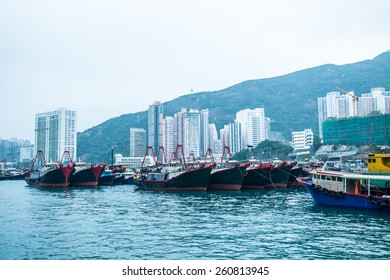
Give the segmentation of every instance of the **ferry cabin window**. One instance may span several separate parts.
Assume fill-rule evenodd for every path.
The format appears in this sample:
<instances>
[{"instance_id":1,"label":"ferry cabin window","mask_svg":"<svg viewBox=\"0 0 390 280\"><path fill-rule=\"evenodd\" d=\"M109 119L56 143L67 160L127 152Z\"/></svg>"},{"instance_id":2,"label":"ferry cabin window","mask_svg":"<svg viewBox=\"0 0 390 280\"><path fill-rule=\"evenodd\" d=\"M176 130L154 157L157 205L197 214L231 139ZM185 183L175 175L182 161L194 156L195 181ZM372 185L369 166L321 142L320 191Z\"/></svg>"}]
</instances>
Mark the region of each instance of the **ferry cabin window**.
<instances>
[{"instance_id":1,"label":"ferry cabin window","mask_svg":"<svg viewBox=\"0 0 390 280\"><path fill-rule=\"evenodd\" d=\"M341 177L337 177L337 181L340 182L342 182L342 178Z\"/></svg>"},{"instance_id":2,"label":"ferry cabin window","mask_svg":"<svg viewBox=\"0 0 390 280\"><path fill-rule=\"evenodd\" d=\"M332 181L336 181L336 177L332 177Z\"/></svg>"},{"instance_id":3,"label":"ferry cabin window","mask_svg":"<svg viewBox=\"0 0 390 280\"><path fill-rule=\"evenodd\" d=\"M325 175L321 175L321 180L325 180Z\"/></svg>"}]
</instances>

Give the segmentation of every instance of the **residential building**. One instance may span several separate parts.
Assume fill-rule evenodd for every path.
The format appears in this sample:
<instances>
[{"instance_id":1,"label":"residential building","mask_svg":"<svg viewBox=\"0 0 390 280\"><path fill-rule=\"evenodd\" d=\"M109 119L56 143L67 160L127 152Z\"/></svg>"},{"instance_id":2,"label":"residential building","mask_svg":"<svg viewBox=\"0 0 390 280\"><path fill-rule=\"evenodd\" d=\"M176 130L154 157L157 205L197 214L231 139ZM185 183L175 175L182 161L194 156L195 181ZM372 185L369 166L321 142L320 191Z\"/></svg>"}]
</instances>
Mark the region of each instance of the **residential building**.
<instances>
[{"instance_id":1,"label":"residential building","mask_svg":"<svg viewBox=\"0 0 390 280\"><path fill-rule=\"evenodd\" d=\"M69 110L65 108L59 108L59 110L35 114L35 152L38 150L43 150L46 162L55 162L61 159L64 151L69 151L71 158L76 160L77 156L77 118L76 111Z\"/></svg>"},{"instance_id":2,"label":"residential building","mask_svg":"<svg viewBox=\"0 0 390 280\"><path fill-rule=\"evenodd\" d=\"M200 119L200 114L199 110L191 109L190 109L188 113L188 132L189 139L188 137L189 142L188 149L184 149L185 155L187 157L192 153L194 154L195 158L199 158L201 154L201 141L200 143L201 138L200 131L201 131L200 126L201 128Z\"/></svg>"},{"instance_id":3,"label":"residential building","mask_svg":"<svg viewBox=\"0 0 390 280\"><path fill-rule=\"evenodd\" d=\"M241 124L241 145L242 145L241 149L245 149L247 146L251 146L255 147L261 142L267 139L267 127L269 128L270 124L266 121L264 108L257 108L252 110L248 109L242 110L236 113L236 119L235 121Z\"/></svg>"},{"instance_id":4,"label":"residential building","mask_svg":"<svg viewBox=\"0 0 390 280\"><path fill-rule=\"evenodd\" d=\"M159 148L163 143L163 106L161 102L157 101L151 105L149 106L148 115L148 146L152 146L155 152L157 152Z\"/></svg>"},{"instance_id":5,"label":"residential building","mask_svg":"<svg viewBox=\"0 0 390 280\"><path fill-rule=\"evenodd\" d=\"M240 123L236 121L236 122L229 124L229 130L228 128L229 136L229 145L231 153L234 154L242 150L242 146L241 139L242 141L241 134L241 125Z\"/></svg>"},{"instance_id":6,"label":"residential building","mask_svg":"<svg viewBox=\"0 0 390 280\"><path fill-rule=\"evenodd\" d=\"M209 132L209 110L207 109L202 109L204 110L200 110L200 154L203 158L204 157L208 149L209 147L210 149Z\"/></svg>"},{"instance_id":7,"label":"residential building","mask_svg":"<svg viewBox=\"0 0 390 280\"><path fill-rule=\"evenodd\" d=\"M218 139L218 135L217 131L216 126L213 122L212 124L209 124L209 146L213 152L216 150L215 145L215 141L219 140Z\"/></svg>"},{"instance_id":8,"label":"residential building","mask_svg":"<svg viewBox=\"0 0 390 280\"><path fill-rule=\"evenodd\" d=\"M168 116L164 118L163 127L164 130L163 145L165 153L165 157L168 159L172 154L175 151L176 147L174 144L174 118L169 116Z\"/></svg>"},{"instance_id":9,"label":"residential building","mask_svg":"<svg viewBox=\"0 0 390 280\"><path fill-rule=\"evenodd\" d=\"M142 128L130 128L130 157L143 157L146 151L146 130Z\"/></svg>"},{"instance_id":10,"label":"residential building","mask_svg":"<svg viewBox=\"0 0 390 280\"><path fill-rule=\"evenodd\" d=\"M295 150L307 150L311 148L313 146L314 142L314 135L312 131L312 129L306 129L302 131L292 132L292 146L294 149Z\"/></svg>"},{"instance_id":11,"label":"residential building","mask_svg":"<svg viewBox=\"0 0 390 280\"><path fill-rule=\"evenodd\" d=\"M33 158L33 145L31 145L30 141L13 138L9 139L0 139L0 162L6 161L9 166L12 162L16 164L20 162L27 161L31 163L31 161ZM27 151L27 147L29 147L28 149Z\"/></svg>"}]
</instances>

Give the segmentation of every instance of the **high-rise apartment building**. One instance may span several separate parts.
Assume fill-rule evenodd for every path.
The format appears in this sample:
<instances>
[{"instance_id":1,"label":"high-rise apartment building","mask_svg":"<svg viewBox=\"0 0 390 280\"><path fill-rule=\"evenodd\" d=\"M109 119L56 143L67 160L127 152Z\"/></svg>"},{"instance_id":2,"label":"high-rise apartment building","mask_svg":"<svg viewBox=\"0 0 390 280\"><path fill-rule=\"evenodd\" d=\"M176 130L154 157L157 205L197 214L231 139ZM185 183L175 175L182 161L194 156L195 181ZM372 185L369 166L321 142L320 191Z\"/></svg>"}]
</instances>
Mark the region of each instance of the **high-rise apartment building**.
<instances>
[{"instance_id":1,"label":"high-rise apartment building","mask_svg":"<svg viewBox=\"0 0 390 280\"><path fill-rule=\"evenodd\" d=\"M185 108L181 108L181 111L174 114L174 146L176 147L178 144L183 145L184 143L185 132L184 129L184 121L187 116L187 111Z\"/></svg>"},{"instance_id":2,"label":"high-rise apartment building","mask_svg":"<svg viewBox=\"0 0 390 280\"><path fill-rule=\"evenodd\" d=\"M318 97L318 111L319 135L322 142L324 137L323 127L323 123L328 120L340 119L354 117L364 117L379 114L390 114L390 92L385 90L384 88L379 87L377 88L372 88L370 93L364 93L361 97L355 96L355 92L347 92L342 90L344 94L341 95L340 92L328 92L325 97Z\"/></svg>"},{"instance_id":3,"label":"high-rise apartment building","mask_svg":"<svg viewBox=\"0 0 390 280\"><path fill-rule=\"evenodd\" d=\"M242 150L241 135L241 125L240 123L236 121L236 122L229 124L229 145L231 153L234 154Z\"/></svg>"},{"instance_id":4,"label":"high-rise apartment building","mask_svg":"<svg viewBox=\"0 0 390 280\"><path fill-rule=\"evenodd\" d=\"M204 157L206 153L208 148L210 148L209 133L209 110L207 109L205 109L200 111L200 154L203 158Z\"/></svg>"},{"instance_id":5,"label":"high-rise apartment building","mask_svg":"<svg viewBox=\"0 0 390 280\"><path fill-rule=\"evenodd\" d=\"M236 122L241 123L241 129L242 145L241 149L245 149L249 145L255 147L261 142L265 140L267 135L267 128L269 125L266 120L264 108L257 108L252 110L248 109L242 110L236 113Z\"/></svg>"},{"instance_id":6,"label":"high-rise apartment building","mask_svg":"<svg viewBox=\"0 0 390 280\"><path fill-rule=\"evenodd\" d=\"M163 143L163 107L161 102L157 101L155 102L149 106L148 117L148 146L152 146L155 152L157 152L159 148Z\"/></svg>"},{"instance_id":7,"label":"high-rise apartment building","mask_svg":"<svg viewBox=\"0 0 390 280\"><path fill-rule=\"evenodd\" d=\"M218 135L217 131L216 126L213 122L212 124L209 124L209 145L212 151L215 152L216 148L215 147L215 141L219 140L218 139Z\"/></svg>"},{"instance_id":8,"label":"high-rise apartment building","mask_svg":"<svg viewBox=\"0 0 390 280\"><path fill-rule=\"evenodd\" d=\"M146 130L141 128L130 128L130 157L140 157L144 156L146 149Z\"/></svg>"},{"instance_id":9,"label":"high-rise apartment building","mask_svg":"<svg viewBox=\"0 0 390 280\"><path fill-rule=\"evenodd\" d=\"M199 110L191 109L190 109L188 113L188 130L189 142L188 149L183 150L187 153L184 155L189 156L191 152L192 153L193 153L196 158L200 158L201 145L200 136L200 126L201 128L200 119L200 114Z\"/></svg>"},{"instance_id":10,"label":"high-rise apartment building","mask_svg":"<svg viewBox=\"0 0 390 280\"><path fill-rule=\"evenodd\" d=\"M68 110L65 108L61 108L55 111L35 114L35 152L38 150L42 150L45 156L45 160L49 162L55 162L61 159L64 151L69 151L71 158L75 160L77 157L77 119L75 111Z\"/></svg>"},{"instance_id":11,"label":"high-rise apartment building","mask_svg":"<svg viewBox=\"0 0 390 280\"><path fill-rule=\"evenodd\" d=\"M163 145L165 153L166 158L169 159L173 152L175 151L176 147L174 144L174 118L169 116L168 116L164 118L163 125L164 132L163 141Z\"/></svg>"}]
</instances>

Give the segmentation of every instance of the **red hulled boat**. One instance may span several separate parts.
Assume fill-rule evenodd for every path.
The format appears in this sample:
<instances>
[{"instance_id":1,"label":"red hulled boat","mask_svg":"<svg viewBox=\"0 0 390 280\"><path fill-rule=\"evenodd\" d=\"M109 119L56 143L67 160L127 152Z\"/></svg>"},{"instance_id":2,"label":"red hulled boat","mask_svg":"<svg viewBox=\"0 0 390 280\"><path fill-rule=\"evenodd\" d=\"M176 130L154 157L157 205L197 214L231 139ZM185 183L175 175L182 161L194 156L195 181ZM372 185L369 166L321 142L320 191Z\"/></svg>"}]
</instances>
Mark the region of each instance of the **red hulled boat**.
<instances>
[{"instance_id":1,"label":"red hulled boat","mask_svg":"<svg viewBox=\"0 0 390 280\"><path fill-rule=\"evenodd\" d=\"M251 164L245 163L241 164L237 161L231 160L231 155L229 147L225 146L223 152L221 160L219 163L214 162L214 160L211 149L208 149L206 154L205 161L207 161L207 157L209 154L214 166L210 175L208 190L241 190L242 183L246 172L247 167ZM228 159L225 161L225 155L228 155Z\"/></svg>"},{"instance_id":2,"label":"red hulled boat","mask_svg":"<svg viewBox=\"0 0 390 280\"><path fill-rule=\"evenodd\" d=\"M273 162L263 163L257 160L249 160L250 166L246 170L246 175L244 178L242 185L242 189L259 189L272 187L273 188L286 188L287 186L291 171L291 170L296 164L296 162L292 162L288 163L286 161L280 162Z\"/></svg>"},{"instance_id":3,"label":"red hulled boat","mask_svg":"<svg viewBox=\"0 0 390 280\"><path fill-rule=\"evenodd\" d=\"M146 151L140 173L135 178L135 183L140 189L155 190L180 191L207 191L210 174L212 169L212 165L208 165L200 164L199 166L187 165L184 158L182 146L178 145L174 153L174 157L167 163L158 164L152 147L150 145ZM146 168L144 165L145 159L150 150L155 161L155 166ZM181 154L183 162L177 159L178 149L181 148Z\"/></svg>"},{"instance_id":4,"label":"red hulled boat","mask_svg":"<svg viewBox=\"0 0 390 280\"><path fill-rule=\"evenodd\" d=\"M75 174L72 176L71 181L71 185L74 186L97 186L99 181L100 176L102 173L105 167L105 165L101 163L97 165L96 166L92 164L89 166L82 162L77 162L75 167Z\"/></svg>"},{"instance_id":5,"label":"red hulled boat","mask_svg":"<svg viewBox=\"0 0 390 280\"><path fill-rule=\"evenodd\" d=\"M46 163L44 157L42 150L38 150L36 155L32 163L30 170L26 173L25 178L26 183L31 186L46 187L69 187L71 179L75 171L73 164L62 164L62 162L50 163ZM35 166L36 164L40 167Z\"/></svg>"}]
</instances>

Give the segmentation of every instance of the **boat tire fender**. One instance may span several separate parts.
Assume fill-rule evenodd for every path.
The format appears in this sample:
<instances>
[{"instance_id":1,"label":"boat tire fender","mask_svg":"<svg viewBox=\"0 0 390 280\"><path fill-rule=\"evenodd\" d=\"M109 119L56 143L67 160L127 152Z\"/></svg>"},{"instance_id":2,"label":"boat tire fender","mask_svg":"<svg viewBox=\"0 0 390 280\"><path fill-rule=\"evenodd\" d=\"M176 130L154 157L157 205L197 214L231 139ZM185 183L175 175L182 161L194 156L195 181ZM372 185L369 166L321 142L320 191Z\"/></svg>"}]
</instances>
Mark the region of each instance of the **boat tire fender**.
<instances>
[{"instance_id":1,"label":"boat tire fender","mask_svg":"<svg viewBox=\"0 0 390 280\"><path fill-rule=\"evenodd\" d=\"M368 202L373 203L375 202L375 200L373 196L371 195L369 196L368 197Z\"/></svg>"}]
</instances>

